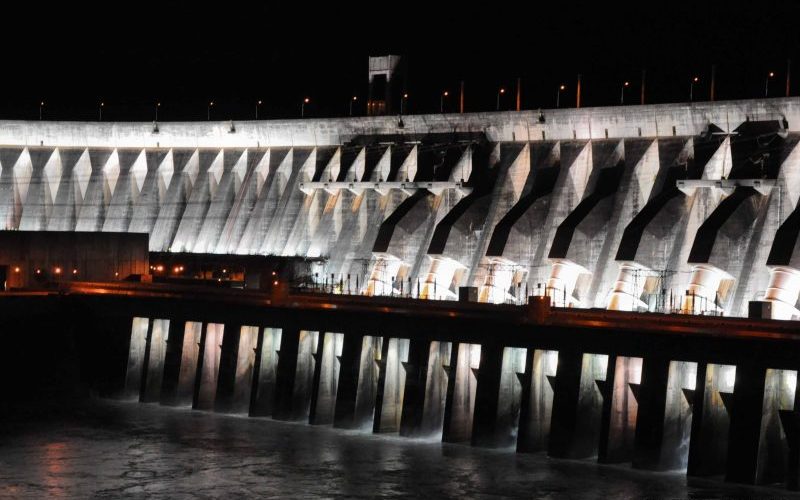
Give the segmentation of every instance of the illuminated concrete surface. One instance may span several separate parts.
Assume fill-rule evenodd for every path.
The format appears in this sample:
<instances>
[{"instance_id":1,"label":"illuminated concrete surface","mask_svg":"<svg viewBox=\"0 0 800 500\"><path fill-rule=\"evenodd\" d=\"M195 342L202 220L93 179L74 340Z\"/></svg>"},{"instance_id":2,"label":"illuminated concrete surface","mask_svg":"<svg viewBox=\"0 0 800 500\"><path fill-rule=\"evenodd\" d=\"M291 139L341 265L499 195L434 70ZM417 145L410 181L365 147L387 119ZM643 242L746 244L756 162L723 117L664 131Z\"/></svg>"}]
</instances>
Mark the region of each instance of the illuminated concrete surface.
<instances>
[{"instance_id":1,"label":"illuminated concrete surface","mask_svg":"<svg viewBox=\"0 0 800 500\"><path fill-rule=\"evenodd\" d=\"M353 292L374 295L401 294L440 299L456 298L460 286L478 287L480 302L520 302L540 289L558 304L626 310L675 311L746 316L749 301L762 300L775 304L770 315L785 320L795 315L800 273L795 251L800 215L795 214L800 196L800 98L777 98L742 101L553 110L404 117L404 127L399 128L396 117L240 122L160 123L156 133L149 123L0 122L0 225L8 229L125 232L147 232L151 251L251 254L322 258L313 271L320 283L332 281Z\"/></svg>"}]
</instances>

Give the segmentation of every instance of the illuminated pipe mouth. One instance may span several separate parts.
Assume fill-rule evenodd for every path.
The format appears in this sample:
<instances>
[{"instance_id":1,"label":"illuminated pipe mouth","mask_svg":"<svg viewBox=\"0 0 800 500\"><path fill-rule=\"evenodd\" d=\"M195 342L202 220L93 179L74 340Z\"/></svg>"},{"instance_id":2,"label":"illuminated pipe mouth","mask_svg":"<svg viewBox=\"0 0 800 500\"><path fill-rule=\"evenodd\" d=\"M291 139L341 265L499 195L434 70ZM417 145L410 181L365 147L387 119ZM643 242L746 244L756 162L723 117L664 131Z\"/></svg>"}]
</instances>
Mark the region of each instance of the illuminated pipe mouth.
<instances>
[{"instance_id":1,"label":"illuminated pipe mouth","mask_svg":"<svg viewBox=\"0 0 800 500\"><path fill-rule=\"evenodd\" d=\"M390 295L396 292L393 286L394 280L404 261L395 256L387 253L375 254L376 261L366 285L365 293L370 296L375 295Z\"/></svg>"},{"instance_id":2,"label":"illuminated pipe mouth","mask_svg":"<svg viewBox=\"0 0 800 500\"><path fill-rule=\"evenodd\" d=\"M710 264L695 264L692 269L692 273L691 278L681 305L681 312L689 314L722 313L723 309L716 302L717 296L722 280L733 280L732 276L723 270Z\"/></svg>"},{"instance_id":3,"label":"illuminated pipe mouth","mask_svg":"<svg viewBox=\"0 0 800 500\"><path fill-rule=\"evenodd\" d=\"M483 286L481 286L479 296L481 302L498 303L503 303L507 301L514 301L516 298L508 292L514 281L514 276L516 271L522 267L517 263L511 260L498 257L493 257L489 259L489 266L490 270L487 274Z\"/></svg>"},{"instance_id":4,"label":"illuminated pipe mouth","mask_svg":"<svg viewBox=\"0 0 800 500\"><path fill-rule=\"evenodd\" d=\"M430 266L420 293L422 298L447 299L455 298L456 294L449 289L457 270L467 268L463 264L451 258L447 257L428 255L430 261Z\"/></svg>"},{"instance_id":5,"label":"illuminated pipe mouth","mask_svg":"<svg viewBox=\"0 0 800 500\"><path fill-rule=\"evenodd\" d=\"M613 288L609 296L607 304L607 310L635 311L641 309L647 309L647 304L640 299L646 278L645 273L651 269L635 262L621 262L619 266L619 272Z\"/></svg>"},{"instance_id":6,"label":"illuminated pipe mouth","mask_svg":"<svg viewBox=\"0 0 800 500\"><path fill-rule=\"evenodd\" d=\"M770 282L764 294L764 300L772 303L772 310L771 315L772 319L782 319L789 320L800 315L800 311L795 306L800 295L800 271L788 266L778 266L770 268Z\"/></svg>"},{"instance_id":7,"label":"illuminated pipe mouth","mask_svg":"<svg viewBox=\"0 0 800 500\"><path fill-rule=\"evenodd\" d=\"M592 274L586 268L568 259L551 259L552 267L551 274L546 286L545 295L552 297L556 306L562 307L579 306L580 302L573 294L578 277L583 274Z\"/></svg>"}]
</instances>

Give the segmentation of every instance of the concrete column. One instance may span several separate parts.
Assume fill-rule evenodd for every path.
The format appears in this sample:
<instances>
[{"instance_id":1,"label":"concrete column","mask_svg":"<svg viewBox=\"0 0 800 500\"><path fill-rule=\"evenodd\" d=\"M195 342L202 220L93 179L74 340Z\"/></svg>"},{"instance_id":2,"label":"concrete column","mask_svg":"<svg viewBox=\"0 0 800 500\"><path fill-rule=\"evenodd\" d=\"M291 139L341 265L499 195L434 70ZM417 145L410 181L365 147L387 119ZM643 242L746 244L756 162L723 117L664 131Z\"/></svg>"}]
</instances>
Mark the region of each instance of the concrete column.
<instances>
[{"instance_id":1,"label":"concrete column","mask_svg":"<svg viewBox=\"0 0 800 500\"><path fill-rule=\"evenodd\" d=\"M258 344L256 348L256 357L254 363L254 371L253 386L251 391L250 416L271 416L275 403L277 376L278 358L282 337L282 330L278 328L272 328L266 327L258 334Z\"/></svg>"},{"instance_id":2,"label":"concrete column","mask_svg":"<svg viewBox=\"0 0 800 500\"><path fill-rule=\"evenodd\" d=\"M185 319L181 318L171 318L169 325L169 330L164 361L164 366L162 386L159 402L163 405L175 405L177 401L178 386L181 367L183 347L183 342L186 325Z\"/></svg>"},{"instance_id":3,"label":"concrete column","mask_svg":"<svg viewBox=\"0 0 800 500\"><path fill-rule=\"evenodd\" d=\"M639 390L639 408L637 420L633 462L635 468L655 470L668 470L685 469L687 465L692 421L692 408L697 378L697 363L677 361L670 361L663 358L644 358L641 384Z\"/></svg>"},{"instance_id":4,"label":"concrete column","mask_svg":"<svg viewBox=\"0 0 800 500\"><path fill-rule=\"evenodd\" d=\"M756 476L756 482L760 484L769 484L783 482L790 483L790 450L788 433L783 429L781 414L793 414L796 402L797 378L797 370L787 370L767 369L766 374L764 399L763 403ZM793 437L797 446L798 442L795 434Z\"/></svg>"},{"instance_id":5,"label":"concrete column","mask_svg":"<svg viewBox=\"0 0 800 500\"><path fill-rule=\"evenodd\" d=\"M471 440L477 383L477 372L479 368L481 356L481 345L473 344L455 343L451 351L450 362L450 377L448 378L447 393L442 434L442 440L446 442L462 442Z\"/></svg>"},{"instance_id":6,"label":"concrete column","mask_svg":"<svg viewBox=\"0 0 800 500\"><path fill-rule=\"evenodd\" d=\"M207 410L212 410L215 404L223 342L224 324L212 323L205 323L201 340L200 355L198 359L198 373L196 378L195 391L194 409Z\"/></svg>"},{"instance_id":7,"label":"concrete column","mask_svg":"<svg viewBox=\"0 0 800 500\"><path fill-rule=\"evenodd\" d=\"M403 411L401 418L400 436L435 436L441 439L445 412L447 391L449 378L449 366L452 344L448 342L411 341L409 348L409 361L406 367L406 387L404 392Z\"/></svg>"},{"instance_id":8,"label":"concrete column","mask_svg":"<svg viewBox=\"0 0 800 500\"><path fill-rule=\"evenodd\" d=\"M333 424L338 382L340 370L340 362L339 358L342 354L344 335L340 333L325 332L321 339L322 345L317 351L317 361L319 365L319 369L315 371L314 392L312 399L309 421L310 424Z\"/></svg>"},{"instance_id":9,"label":"concrete column","mask_svg":"<svg viewBox=\"0 0 800 500\"><path fill-rule=\"evenodd\" d=\"M164 366L169 330L170 319L153 319L150 331L148 351L147 372L145 385L141 400L143 402L155 402L159 401L161 394L164 371Z\"/></svg>"},{"instance_id":10,"label":"concrete column","mask_svg":"<svg viewBox=\"0 0 800 500\"><path fill-rule=\"evenodd\" d=\"M603 408L598 456L598 461L606 463L618 463L630 461L633 455L634 445L634 437L637 427L637 416L639 409L637 397L642 377L642 359L638 358L619 356L610 356L606 380L604 386Z\"/></svg>"},{"instance_id":11,"label":"concrete column","mask_svg":"<svg viewBox=\"0 0 800 500\"><path fill-rule=\"evenodd\" d=\"M202 336L203 325L199 322L187 321L185 323L181 355L180 367L175 402L178 405L192 405L194 400L195 387L195 383Z\"/></svg>"},{"instance_id":12,"label":"concrete column","mask_svg":"<svg viewBox=\"0 0 800 500\"><path fill-rule=\"evenodd\" d=\"M334 427L352 428L355 409L357 389L363 342L365 335L351 334L345 334L340 360L341 364L337 391L334 420Z\"/></svg>"},{"instance_id":13,"label":"concrete column","mask_svg":"<svg viewBox=\"0 0 800 500\"><path fill-rule=\"evenodd\" d=\"M784 481L787 469L788 445L780 424L779 411L793 408L796 385L796 371L769 370L755 363L742 363L736 367L736 379L731 410L729 442L726 472L726 481L754 484L768 484Z\"/></svg>"},{"instance_id":14,"label":"concrete column","mask_svg":"<svg viewBox=\"0 0 800 500\"><path fill-rule=\"evenodd\" d=\"M259 328L255 326L242 326L240 332L234 385L233 398L231 407L231 411L235 413L249 413L255 368L255 360L258 344Z\"/></svg>"},{"instance_id":15,"label":"concrete column","mask_svg":"<svg viewBox=\"0 0 800 500\"><path fill-rule=\"evenodd\" d=\"M472 437L472 444L477 446L500 447L516 446L522 391L522 378L524 374L526 361L526 349L522 348L503 347L488 344L482 346L480 366L478 374Z\"/></svg>"},{"instance_id":16,"label":"concrete column","mask_svg":"<svg viewBox=\"0 0 800 500\"><path fill-rule=\"evenodd\" d=\"M517 445L517 452L536 452L546 450L550 432L554 384L558 361L558 352L528 349L526 359L526 365L523 379Z\"/></svg>"},{"instance_id":17,"label":"concrete column","mask_svg":"<svg viewBox=\"0 0 800 500\"><path fill-rule=\"evenodd\" d=\"M377 362L380 361L382 338L370 336L346 335L342 351L340 378L338 387L334 423L334 427L351 428L367 428L372 429L379 371Z\"/></svg>"},{"instance_id":18,"label":"concrete column","mask_svg":"<svg viewBox=\"0 0 800 500\"><path fill-rule=\"evenodd\" d=\"M382 348L380 374L378 385L373 432L398 432L400 427L404 397L404 392L406 380L406 370L404 366L409 358L409 339L391 338L384 341Z\"/></svg>"},{"instance_id":19,"label":"concrete column","mask_svg":"<svg viewBox=\"0 0 800 500\"><path fill-rule=\"evenodd\" d=\"M215 398L213 407L216 412L230 412L232 407L232 403L239 343L241 331L241 325L236 325L228 324L226 327L226 333L222 339Z\"/></svg>"},{"instance_id":20,"label":"concrete column","mask_svg":"<svg viewBox=\"0 0 800 500\"><path fill-rule=\"evenodd\" d=\"M146 350L147 336L149 325L149 319L141 317L134 317L132 321L126 374L125 387L123 394L125 399L139 399L144 368L144 361Z\"/></svg>"},{"instance_id":21,"label":"concrete column","mask_svg":"<svg viewBox=\"0 0 800 500\"><path fill-rule=\"evenodd\" d=\"M362 345L356 400L354 420L354 427L371 431L374 425L374 421L378 384L381 374L383 338L378 336L365 336Z\"/></svg>"},{"instance_id":22,"label":"concrete column","mask_svg":"<svg viewBox=\"0 0 800 500\"><path fill-rule=\"evenodd\" d=\"M280 353L277 370L275 405L273 412L273 418L280 420L291 420L298 421L307 419L309 415L315 367L315 356L319 333L315 331L298 330L288 331L282 333Z\"/></svg>"},{"instance_id":23,"label":"concrete column","mask_svg":"<svg viewBox=\"0 0 800 500\"><path fill-rule=\"evenodd\" d=\"M736 366L698 363L696 389L694 395L691 436L687 469L687 474L694 476L706 476L725 474L730 421L729 410L736 372Z\"/></svg>"},{"instance_id":24,"label":"concrete column","mask_svg":"<svg viewBox=\"0 0 800 500\"><path fill-rule=\"evenodd\" d=\"M797 373L796 371L794 376L795 392L794 403L791 410L783 410L779 412L783 431L786 437L786 442L788 449L786 480L786 485L789 490L796 490L800 489L800 388L797 387Z\"/></svg>"},{"instance_id":25,"label":"concrete column","mask_svg":"<svg viewBox=\"0 0 800 500\"><path fill-rule=\"evenodd\" d=\"M608 355L583 353L575 351L560 351L554 391L550 438L548 444L548 456L560 458L587 458L597 455L603 401L603 397L597 382L605 382L608 363Z\"/></svg>"},{"instance_id":26,"label":"concrete column","mask_svg":"<svg viewBox=\"0 0 800 500\"><path fill-rule=\"evenodd\" d=\"M471 430L471 443L475 446L484 446L491 447L500 446L500 433L497 429L498 411L498 400L501 389L501 380L503 373L503 347L493 342L487 342L481 346L479 365L473 372L475 376L475 393L474 400L467 403L472 405L474 409ZM455 372L457 380L459 372Z\"/></svg>"}]
</instances>

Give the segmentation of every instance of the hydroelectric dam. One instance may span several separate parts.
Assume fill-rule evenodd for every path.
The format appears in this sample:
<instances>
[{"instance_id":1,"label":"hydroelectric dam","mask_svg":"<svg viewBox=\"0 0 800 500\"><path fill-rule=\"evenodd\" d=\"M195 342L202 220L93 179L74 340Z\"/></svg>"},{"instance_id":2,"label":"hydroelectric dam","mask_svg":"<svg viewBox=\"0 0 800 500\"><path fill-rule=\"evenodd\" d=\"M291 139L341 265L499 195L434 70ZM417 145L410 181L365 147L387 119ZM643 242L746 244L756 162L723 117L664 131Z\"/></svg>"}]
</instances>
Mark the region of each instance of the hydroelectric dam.
<instances>
[{"instance_id":1,"label":"hydroelectric dam","mask_svg":"<svg viewBox=\"0 0 800 500\"><path fill-rule=\"evenodd\" d=\"M98 259L81 250L67 257L54 248L41 257L35 247L1 255L7 291L0 295L0 309L12 352L35 350L50 338L83 383L99 394L201 409L467 443L659 470L685 470L690 476L718 476L734 482L798 487L800 472L800 401L797 393L800 262L794 252L800 229L800 98L488 113L390 116L345 119L176 123L0 122L0 219L8 233L74 232L78 242L89 233L146 233L151 267L166 255L210 255L233 262L248 255L307 261L305 276L273 274L260 288L226 289L187 283L149 283L145 264L107 243L104 279L92 277L90 269ZM22 360L1 368L8 379ZM47 332L41 339L25 331Z\"/></svg>"}]
</instances>

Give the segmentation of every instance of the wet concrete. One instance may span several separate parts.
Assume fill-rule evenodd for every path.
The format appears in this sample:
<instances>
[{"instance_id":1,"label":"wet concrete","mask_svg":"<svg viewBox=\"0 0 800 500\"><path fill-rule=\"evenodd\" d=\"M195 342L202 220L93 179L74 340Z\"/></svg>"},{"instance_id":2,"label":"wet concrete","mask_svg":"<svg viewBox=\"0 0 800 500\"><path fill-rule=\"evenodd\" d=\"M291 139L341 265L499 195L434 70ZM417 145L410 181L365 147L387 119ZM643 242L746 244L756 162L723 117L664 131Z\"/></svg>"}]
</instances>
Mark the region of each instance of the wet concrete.
<instances>
[{"instance_id":1,"label":"wet concrete","mask_svg":"<svg viewBox=\"0 0 800 500\"><path fill-rule=\"evenodd\" d=\"M588 462L549 459L543 454L519 454L509 450L494 450L316 426L163 407L151 404L96 401L70 409L18 410L0 425L0 497L5 498L316 498L588 498L617 499L640 498L776 498L790 496L784 489L734 486L710 479L687 478L682 472L654 473Z\"/></svg>"}]
</instances>

